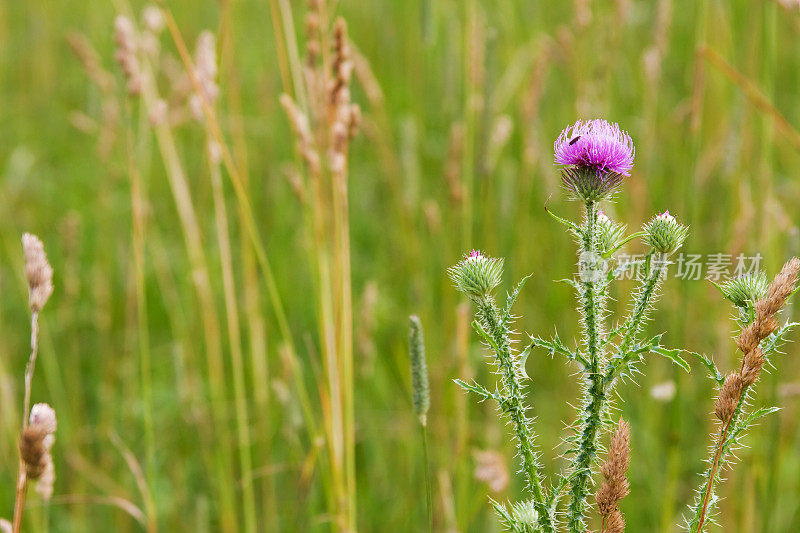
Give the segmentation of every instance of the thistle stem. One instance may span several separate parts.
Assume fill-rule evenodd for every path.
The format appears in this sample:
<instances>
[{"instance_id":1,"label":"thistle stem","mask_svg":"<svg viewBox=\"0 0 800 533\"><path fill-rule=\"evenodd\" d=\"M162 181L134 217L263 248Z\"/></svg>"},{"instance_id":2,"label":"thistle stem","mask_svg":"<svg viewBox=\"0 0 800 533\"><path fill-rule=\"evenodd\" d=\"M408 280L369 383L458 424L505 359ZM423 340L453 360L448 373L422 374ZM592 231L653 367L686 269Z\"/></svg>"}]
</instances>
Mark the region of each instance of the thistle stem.
<instances>
[{"instance_id":1,"label":"thistle stem","mask_svg":"<svg viewBox=\"0 0 800 533\"><path fill-rule=\"evenodd\" d=\"M605 376L605 388L611 387L618 376L624 369L626 353L634 342L647 313L651 301L656 292L663 273L666 267L666 262L657 263L652 269L644 281L629 317L626 321L626 329L615 358L615 362L622 360L618 365L609 364Z\"/></svg>"},{"instance_id":2,"label":"thistle stem","mask_svg":"<svg viewBox=\"0 0 800 533\"><path fill-rule=\"evenodd\" d=\"M605 400L604 381L600 370L603 363L603 358L600 346L602 311L602 304L596 281L590 274L582 283L582 308L584 327L584 344L588 353L589 366L587 374L589 385L584 397L585 408L578 453L573 463L573 476L570 482L571 499L568 511L568 530L572 533L580 533L584 531L585 501L588 493L591 474L591 465L597 453L597 435L601 420L601 415ZM596 239L597 207L596 202L586 202L586 224L583 230L583 235L581 252L593 260L597 245Z\"/></svg>"},{"instance_id":3,"label":"thistle stem","mask_svg":"<svg viewBox=\"0 0 800 533\"><path fill-rule=\"evenodd\" d=\"M504 386L505 397L501 407L512 419L525 474L528 482L528 487L532 494L535 508L539 519L539 524L543 532L550 533L555 531L547 506L534 450L532 444L533 437L522 400L521 390L510 349L510 343L507 330L500 323L498 319L498 312L491 297L486 297L478 306L478 316L497 346L495 354L496 361Z\"/></svg>"},{"instance_id":4,"label":"thistle stem","mask_svg":"<svg viewBox=\"0 0 800 533\"><path fill-rule=\"evenodd\" d=\"M741 412L746 394L749 387L745 386L742 390L734 412L730 420L721 427L718 439L714 448L714 454L711 466L708 471L702 491L703 496L702 505L697 511L689 529L697 533L701 533L707 516L708 509L713 491L717 480L717 475L724 460L724 452L726 440L731 427L735 425L738 418Z\"/></svg>"}]
</instances>

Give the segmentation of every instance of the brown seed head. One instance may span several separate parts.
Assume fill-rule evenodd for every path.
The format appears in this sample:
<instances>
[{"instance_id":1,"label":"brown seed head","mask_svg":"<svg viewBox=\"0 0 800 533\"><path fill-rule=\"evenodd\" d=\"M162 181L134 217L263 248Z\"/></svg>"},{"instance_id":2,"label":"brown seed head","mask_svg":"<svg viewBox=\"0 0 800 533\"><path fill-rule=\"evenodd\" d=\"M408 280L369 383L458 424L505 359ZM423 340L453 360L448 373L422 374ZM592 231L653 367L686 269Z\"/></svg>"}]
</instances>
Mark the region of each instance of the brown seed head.
<instances>
[{"instance_id":1,"label":"brown seed head","mask_svg":"<svg viewBox=\"0 0 800 533\"><path fill-rule=\"evenodd\" d=\"M618 502L630 493L628 480L625 475L630 463L630 427L628 423L621 419L612 436L607 458L605 463L601 466L601 472L605 479L595 496L600 515L607 518L618 509Z\"/></svg>"},{"instance_id":2,"label":"brown seed head","mask_svg":"<svg viewBox=\"0 0 800 533\"><path fill-rule=\"evenodd\" d=\"M743 388L743 383L742 376L737 372L732 372L726 377L722 386L718 397L715 403L715 414L722 422L727 423L733 415L741 395Z\"/></svg>"},{"instance_id":3,"label":"brown seed head","mask_svg":"<svg viewBox=\"0 0 800 533\"><path fill-rule=\"evenodd\" d=\"M52 470L52 460L49 452L55 440L54 433L57 427L55 412L49 405L40 402L32 407L30 415L30 424L24 428L19 442L20 456L25 464L28 477L32 479L39 479L50 467Z\"/></svg>"},{"instance_id":4,"label":"brown seed head","mask_svg":"<svg viewBox=\"0 0 800 533\"><path fill-rule=\"evenodd\" d=\"M779 273L775 277L772 283L769 287L766 299L776 301L778 308L782 307L786 300L794 290L800 268L800 259L794 257L786 262Z\"/></svg>"},{"instance_id":5,"label":"brown seed head","mask_svg":"<svg viewBox=\"0 0 800 533\"><path fill-rule=\"evenodd\" d=\"M750 386L757 380L765 363L765 358L761 348L758 347L744 355L742 370L742 381L744 386Z\"/></svg>"},{"instance_id":6,"label":"brown seed head","mask_svg":"<svg viewBox=\"0 0 800 533\"><path fill-rule=\"evenodd\" d=\"M20 453L22 459L25 463L28 476L33 479L38 479L42 472L44 467L42 459L47 452L44 445L44 440L47 434L44 428L40 426L28 426L23 430L19 445Z\"/></svg>"},{"instance_id":7,"label":"brown seed head","mask_svg":"<svg viewBox=\"0 0 800 533\"><path fill-rule=\"evenodd\" d=\"M26 266L26 275L29 286L29 304L32 311L38 313L46 303L53 291L52 279L53 271L47 259L42 242L34 235L25 233L22 238L23 248Z\"/></svg>"},{"instance_id":8,"label":"brown seed head","mask_svg":"<svg viewBox=\"0 0 800 533\"><path fill-rule=\"evenodd\" d=\"M625 521L622 514L619 510L615 510L610 514L606 520L605 525L604 533L623 533L625 529Z\"/></svg>"}]
</instances>

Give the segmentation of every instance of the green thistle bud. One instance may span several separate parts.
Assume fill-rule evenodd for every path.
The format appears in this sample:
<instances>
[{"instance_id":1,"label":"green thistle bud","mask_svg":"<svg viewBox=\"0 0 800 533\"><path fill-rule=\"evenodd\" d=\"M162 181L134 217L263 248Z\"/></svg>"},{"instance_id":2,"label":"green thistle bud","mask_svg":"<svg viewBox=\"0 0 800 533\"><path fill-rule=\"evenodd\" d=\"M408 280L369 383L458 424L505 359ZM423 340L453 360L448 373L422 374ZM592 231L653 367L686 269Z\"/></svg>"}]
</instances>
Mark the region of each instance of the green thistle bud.
<instances>
[{"instance_id":1,"label":"green thistle bud","mask_svg":"<svg viewBox=\"0 0 800 533\"><path fill-rule=\"evenodd\" d=\"M626 226L622 224L616 224L609 218L603 210L599 210L597 216L597 234L600 253L605 253L616 248L623 237L625 232Z\"/></svg>"},{"instance_id":2,"label":"green thistle bud","mask_svg":"<svg viewBox=\"0 0 800 533\"><path fill-rule=\"evenodd\" d=\"M448 274L457 289L476 301L485 299L501 282L503 270L503 258L489 258L479 251L473 250L458 263L448 269Z\"/></svg>"},{"instance_id":3,"label":"green thistle bud","mask_svg":"<svg viewBox=\"0 0 800 533\"><path fill-rule=\"evenodd\" d=\"M681 247L685 240L688 234L688 227L680 223L667 211L656 216L649 222L643 228L646 233L644 239L646 243L658 252L664 254L671 254Z\"/></svg>"},{"instance_id":4,"label":"green thistle bud","mask_svg":"<svg viewBox=\"0 0 800 533\"><path fill-rule=\"evenodd\" d=\"M414 410L423 425L426 425L426 417L430 404L429 384L425 354L424 337L420 319L415 315L410 316L409 343L409 353L411 362L412 380L412 395Z\"/></svg>"},{"instance_id":5,"label":"green thistle bud","mask_svg":"<svg viewBox=\"0 0 800 533\"><path fill-rule=\"evenodd\" d=\"M735 306L742 309L746 309L756 301L766 297L768 288L768 281L765 272L759 272L755 273L741 275L725 281L717 286L725 298L732 302Z\"/></svg>"},{"instance_id":6,"label":"green thistle bud","mask_svg":"<svg viewBox=\"0 0 800 533\"><path fill-rule=\"evenodd\" d=\"M537 514L534 505L532 501L525 501L512 504L512 514L518 525L522 527L523 531L528 532L528 531L533 532L537 524Z\"/></svg>"}]
</instances>

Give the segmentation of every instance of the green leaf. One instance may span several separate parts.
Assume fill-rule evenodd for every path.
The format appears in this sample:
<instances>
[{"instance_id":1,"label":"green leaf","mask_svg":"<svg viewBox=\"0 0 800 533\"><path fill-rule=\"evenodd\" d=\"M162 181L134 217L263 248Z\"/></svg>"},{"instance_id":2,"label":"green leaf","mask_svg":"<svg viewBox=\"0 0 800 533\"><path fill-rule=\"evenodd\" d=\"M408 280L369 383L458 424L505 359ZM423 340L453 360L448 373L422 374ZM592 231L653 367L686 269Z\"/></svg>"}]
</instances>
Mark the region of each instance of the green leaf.
<instances>
[{"instance_id":1,"label":"green leaf","mask_svg":"<svg viewBox=\"0 0 800 533\"><path fill-rule=\"evenodd\" d=\"M786 342L785 335L789 333L792 329L800 324L796 322L789 322L780 328L774 333L767 338L762 349L764 354L767 355L774 351L784 343Z\"/></svg>"},{"instance_id":2,"label":"green leaf","mask_svg":"<svg viewBox=\"0 0 800 533\"><path fill-rule=\"evenodd\" d=\"M713 361L707 355L694 352L685 352L696 357L707 370L710 376L717 384L721 386L724 381L724 376L720 372Z\"/></svg>"},{"instance_id":3,"label":"green leaf","mask_svg":"<svg viewBox=\"0 0 800 533\"><path fill-rule=\"evenodd\" d=\"M571 360L575 360L577 355L567 348L563 343L556 332L552 340L548 341L536 336L529 336L531 340L531 346L535 346L546 349L551 356L557 353L564 355ZM528 350L531 349L529 345Z\"/></svg>"},{"instance_id":4,"label":"green leaf","mask_svg":"<svg viewBox=\"0 0 800 533\"><path fill-rule=\"evenodd\" d=\"M743 423L744 426L748 426L757 420L763 417L781 410L781 407L772 406L774 407L764 407L760 408L753 412L747 417Z\"/></svg>"},{"instance_id":5,"label":"green leaf","mask_svg":"<svg viewBox=\"0 0 800 533\"><path fill-rule=\"evenodd\" d=\"M531 380L527 373L526 368L526 361L530 354L533 342L525 347L519 354L517 357L518 361L519 370L522 376L529 380Z\"/></svg>"},{"instance_id":6,"label":"green leaf","mask_svg":"<svg viewBox=\"0 0 800 533\"><path fill-rule=\"evenodd\" d=\"M688 362L679 355L679 354L685 350L679 349L669 349L659 346L653 346L650 351L663 356L669 359L674 363L684 369L687 373L691 373L691 368Z\"/></svg>"},{"instance_id":7,"label":"green leaf","mask_svg":"<svg viewBox=\"0 0 800 533\"><path fill-rule=\"evenodd\" d=\"M496 399L494 393L492 393L484 387L476 382L468 383L460 379L454 379L454 382L467 392L471 392L477 394L483 398L481 401L488 399Z\"/></svg>"},{"instance_id":8,"label":"green leaf","mask_svg":"<svg viewBox=\"0 0 800 533\"><path fill-rule=\"evenodd\" d=\"M507 325L511 317L511 312L512 308L522 289L527 281L533 274L529 274L520 280L508 297L506 307L501 317L501 323L503 326Z\"/></svg>"},{"instance_id":9,"label":"green leaf","mask_svg":"<svg viewBox=\"0 0 800 533\"><path fill-rule=\"evenodd\" d=\"M549 215L555 220L569 229L572 234L578 237L582 237L583 233L581 229L574 223L558 216L553 213L545 206L545 212Z\"/></svg>"},{"instance_id":10,"label":"green leaf","mask_svg":"<svg viewBox=\"0 0 800 533\"><path fill-rule=\"evenodd\" d=\"M564 283L569 285L575 289L576 291L581 292L582 290L581 286L573 279L568 279L567 278L563 279L555 280L556 283Z\"/></svg>"},{"instance_id":11,"label":"green leaf","mask_svg":"<svg viewBox=\"0 0 800 533\"><path fill-rule=\"evenodd\" d=\"M495 341L483 327L478 320L473 320L472 324L474 329L483 340L487 342L489 345L496 353L500 351Z\"/></svg>"},{"instance_id":12,"label":"green leaf","mask_svg":"<svg viewBox=\"0 0 800 533\"><path fill-rule=\"evenodd\" d=\"M623 246L635 238L640 237L646 235L646 232L641 231L632 234L625 238L615 243L614 246L603 254L603 258L610 258L612 254L619 250Z\"/></svg>"}]
</instances>

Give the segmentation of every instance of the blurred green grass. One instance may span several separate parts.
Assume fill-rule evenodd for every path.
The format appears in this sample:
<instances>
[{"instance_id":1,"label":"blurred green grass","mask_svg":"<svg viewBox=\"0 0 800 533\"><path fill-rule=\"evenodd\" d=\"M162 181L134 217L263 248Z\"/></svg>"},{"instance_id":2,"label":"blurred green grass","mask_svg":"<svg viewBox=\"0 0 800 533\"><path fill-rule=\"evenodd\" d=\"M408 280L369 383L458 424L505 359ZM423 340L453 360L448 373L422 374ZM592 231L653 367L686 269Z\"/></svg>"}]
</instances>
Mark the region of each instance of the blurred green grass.
<instances>
[{"instance_id":1,"label":"blurred green grass","mask_svg":"<svg viewBox=\"0 0 800 533\"><path fill-rule=\"evenodd\" d=\"M564 199L551 163L552 139L575 118L600 116L620 123L637 142L637 163L631 180L610 210L634 229L657 210L669 209L692 226L687 253L762 253L770 273L799 248L800 153L774 119L698 51L707 46L745 76L792 125L800 124L797 8L765 0L698 3L618 1L582 7L583 3L448 1L444 0L361 2L342 0L339 10L382 89L383 105L376 108L356 81L353 95L365 111L365 129L350 151L350 204L356 332L356 406L359 526L362 531L422 531L425 518L420 444L410 403L406 316L417 312L425 325L432 389L430 444L438 528L493 532L497 527L486 502L488 488L473 478L473 448L499 449L517 467L492 407L466 400L451 381L465 370L488 381L479 344L472 337L466 363L456 356L457 297L443 270L473 246L507 258L507 286L528 272L535 273L518 302L519 330L547 334L555 324L564 340L577 335L572 293L556 282L573 270L572 242L544 215L544 203L561 215L577 216L576 207ZM113 6L105 3L11 2L0 5L0 188L0 291L0 380L1 476L0 517L11 514L19 399L28 337L19 235L27 230L43 238L56 272L57 292L42 315L42 352L34 387L34 401L48 400L59 412L56 495L113 494L141 504L134 478L108 438L115 431L145 463L131 242L131 204L124 147L119 140L106 162L96 154L96 139L77 131L69 121L74 109L99 117L100 97L65 44L68 31L85 33L113 72ZM201 323L176 213L157 152L139 164L148 188L147 298L153 363L157 475L153 488L163 530L216 530L219 521L214 473L207 468L189 397L204 397L206 370L191 357L203 351ZM251 202L284 299L309 390L316 394L319 369L312 276L308 264L301 208L281 169L294 158L293 141L276 99L282 90L268 3L245 0L233 3L235 46L251 175ZM633 426L632 493L623 505L630 531L670 531L692 494L711 428L712 385L699 371L684 376L660 361L649 361L639 384L623 386L620 410ZM797 396L779 396L780 385L800 379L797 347L792 345L760 387L759 400L785 408L752 432L723 491L721 520L725 531L785 532L800 529L800 431ZM251 385L270 390L269 410L250 410L253 423L267 426L252 445L261 524L268 531L327 531L325 499L315 462L315 446L303 429L272 311L266 307L271 382ZM670 279L649 332L667 331L665 343L713 354L723 369L733 360L731 312L708 282ZM564 436L576 390L568 368L540 353L528 359L532 403L549 473L564 465L551 451ZM205 237L218 305L223 308L210 185L203 161L201 129L187 125L177 133ZM136 530L138 526L118 510L105 505L53 504L49 527L56 531ZM203 28L218 28L217 3L168 1L183 34L192 42ZM466 132L466 153L455 161L455 180L474 184L470 210L454 199L447 177L453 125ZM674 379L678 392L671 402L659 403L647 394L652 384ZM506 144L498 147L492 132L505 115L514 127ZM455 523L448 523L441 478L451 481ZM616 308L624 309L631 282L621 283ZM229 431L215 434L215 443L236 438L232 419ZM368 285L376 288L375 304L361 305ZM302 27L303 2L292 2L298 29ZM501 498L519 497L521 487L514 484ZM34 508L27 521L38 529L39 511ZM161 46L175 53L166 35ZM241 486L224 487L238 497ZM236 227L235 246L244 238Z\"/></svg>"}]
</instances>

